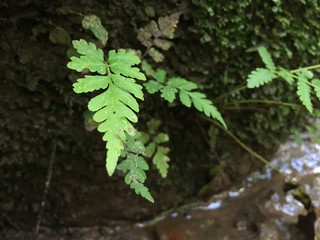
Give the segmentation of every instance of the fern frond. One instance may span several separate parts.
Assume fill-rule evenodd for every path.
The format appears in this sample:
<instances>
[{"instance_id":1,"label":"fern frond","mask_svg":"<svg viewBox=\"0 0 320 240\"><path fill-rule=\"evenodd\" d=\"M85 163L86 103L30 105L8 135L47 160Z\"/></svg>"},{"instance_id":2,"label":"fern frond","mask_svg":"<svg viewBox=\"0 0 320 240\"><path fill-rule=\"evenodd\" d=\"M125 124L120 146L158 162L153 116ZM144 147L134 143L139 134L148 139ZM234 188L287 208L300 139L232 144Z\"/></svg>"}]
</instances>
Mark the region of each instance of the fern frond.
<instances>
[{"instance_id":1,"label":"fern frond","mask_svg":"<svg viewBox=\"0 0 320 240\"><path fill-rule=\"evenodd\" d=\"M265 47L259 47L258 50L258 52L267 69L269 69L271 71L275 71L276 68L274 63L270 54Z\"/></svg>"},{"instance_id":2,"label":"fern frond","mask_svg":"<svg viewBox=\"0 0 320 240\"><path fill-rule=\"evenodd\" d=\"M128 153L127 158L120 163L117 168L122 171L126 174L125 179L125 183L135 190L136 194L140 194L140 195L148 200L153 203L155 201L154 200L150 193L148 188L144 186L144 183L146 179L146 175L145 171L149 169L149 167L145 160L142 157L132 153Z\"/></svg>"},{"instance_id":3,"label":"fern frond","mask_svg":"<svg viewBox=\"0 0 320 240\"><path fill-rule=\"evenodd\" d=\"M141 85L137 84L135 79L146 80L145 75L137 68L132 66L140 63L140 58L132 51L127 51L121 48L117 52L112 49L109 53L109 59L105 63L102 50L97 48L93 43L89 43L83 40L73 41L73 45L81 56L79 57L71 57L71 61L68 63L68 67L75 70L80 71L88 69L92 72L98 72L104 76L85 76L74 83L74 91L78 93L89 92L100 89L106 89L105 91L91 99L88 104L89 111L95 112L93 116L93 120L98 123L98 131L104 133L103 139L106 143L107 153L106 168L109 175L112 175L117 165L118 160L124 148L128 135L132 134L135 130L131 123L136 123L138 120L136 113L139 112L139 106L136 98L143 100L144 98ZM108 68L108 76L103 75L107 73Z\"/></svg>"},{"instance_id":4,"label":"fern frond","mask_svg":"<svg viewBox=\"0 0 320 240\"><path fill-rule=\"evenodd\" d=\"M259 87L265 84L270 82L277 77L274 73L267 69L263 68L256 68L255 70L251 72L249 76L248 75L247 84L248 88L254 88Z\"/></svg>"},{"instance_id":5,"label":"fern frond","mask_svg":"<svg viewBox=\"0 0 320 240\"><path fill-rule=\"evenodd\" d=\"M179 98L183 105L189 107L193 104L197 110L204 113L206 116L211 117L218 120L226 128L226 124L223 119L221 115L217 109L209 99L207 99L205 95L199 92L193 91L198 88L197 84L180 77L172 77L166 81L166 72L161 69L153 70L150 65L145 62L143 68L155 78L144 84L148 92L152 94L161 91L161 97L171 103L175 100L177 92L179 94Z\"/></svg>"},{"instance_id":6,"label":"fern frond","mask_svg":"<svg viewBox=\"0 0 320 240\"><path fill-rule=\"evenodd\" d=\"M158 129L161 123L161 121L157 119L153 119L149 121L148 121L147 125L148 129L148 133L146 133L142 134L140 138L142 142L146 143L150 142L149 143L145 149L145 152L148 157L152 157L153 164L154 164L159 171L160 175L164 178L166 177L168 172L169 166L168 162L170 161L168 154L170 150L169 148L160 145L168 142L169 138L168 134L162 132L158 133Z\"/></svg>"},{"instance_id":7,"label":"fern frond","mask_svg":"<svg viewBox=\"0 0 320 240\"><path fill-rule=\"evenodd\" d=\"M311 100L310 91L311 91L310 87L306 82L306 80L302 73L298 75L297 88L297 94L299 97L302 103L307 109L311 114L313 112L313 108Z\"/></svg>"},{"instance_id":8,"label":"fern frond","mask_svg":"<svg viewBox=\"0 0 320 240\"><path fill-rule=\"evenodd\" d=\"M68 68L80 72L84 70L85 69L89 69L91 73L92 72L97 72L102 75L106 74L107 65L104 59L103 51L101 49L97 48L95 44L82 39L80 40L75 40L71 42L73 46L81 56L80 57L76 57L74 56L70 58L71 60L67 65Z\"/></svg>"}]
</instances>

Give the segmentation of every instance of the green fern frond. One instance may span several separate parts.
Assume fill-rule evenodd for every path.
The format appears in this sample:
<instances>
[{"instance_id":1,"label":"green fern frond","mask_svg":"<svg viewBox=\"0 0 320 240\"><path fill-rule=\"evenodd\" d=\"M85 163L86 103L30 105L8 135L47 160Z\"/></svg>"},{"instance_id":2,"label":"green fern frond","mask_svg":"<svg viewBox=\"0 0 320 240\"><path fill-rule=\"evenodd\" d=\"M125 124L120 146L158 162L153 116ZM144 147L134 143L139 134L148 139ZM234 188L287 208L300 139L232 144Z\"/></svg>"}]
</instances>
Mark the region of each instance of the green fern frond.
<instances>
[{"instance_id":1,"label":"green fern frond","mask_svg":"<svg viewBox=\"0 0 320 240\"><path fill-rule=\"evenodd\" d=\"M146 179L146 175L145 171L149 169L149 167L147 163L142 157L132 153L128 153L127 158L120 163L117 168L122 171L126 174L125 179L125 183L135 190L135 192L148 200L153 203L155 201L154 200L150 193L148 188L144 186L144 183Z\"/></svg>"},{"instance_id":2,"label":"green fern frond","mask_svg":"<svg viewBox=\"0 0 320 240\"><path fill-rule=\"evenodd\" d=\"M106 168L109 175L112 175L117 165L118 160L125 146L128 135L132 134L135 130L131 123L136 123L138 120L136 113L139 112L139 106L136 98L143 100L144 98L142 90L142 86L136 83L135 79L144 80L146 79L144 74L140 72L139 68L133 67L132 66L140 63L140 58L132 51L127 51L121 48L117 52L112 49L109 53L109 57L107 62L104 61L103 53L101 49L96 48L95 44L83 40L73 41L73 46L81 56L79 57L72 57L67 66L79 72L88 69L92 72L97 72L101 74L97 76L85 76L74 83L74 91L78 93L89 92L100 89L106 89L105 91L91 99L88 104L89 111L95 112L92 119L98 123L98 131L104 133L103 139L106 143L107 153Z\"/></svg>"},{"instance_id":3,"label":"green fern frond","mask_svg":"<svg viewBox=\"0 0 320 240\"><path fill-rule=\"evenodd\" d=\"M258 50L258 52L267 69L269 69L271 71L275 71L276 68L274 63L270 54L265 47L259 47Z\"/></svg>"},{"instance_id":4,"label":"green fern frond","mask_svg":"<svg viewBox=\"0 0 320 240\"><path fill-rule=\"evenodd\" d=\"M263 68L256 68L255 70L251 72L249 76L248 75L247 84L248 88L254 88L259 87L265 84L270 82L277 77L274 73L267 69Z\"/></svg>"},{"instance_id":5,"label":"green fern frond","mask_svg":"<svg viewBox=\"0 0 320 240\"><path fill-rule=\"evenodd\" d=\"M297 83L297 94L299 97L302 103L307 109L311 114L313 112L313 108L311 100L310 91L311 91L310 87L306 82L306 80L303 74L299 74L298 76L299 76Z\"/></svg>"}]
</instances>

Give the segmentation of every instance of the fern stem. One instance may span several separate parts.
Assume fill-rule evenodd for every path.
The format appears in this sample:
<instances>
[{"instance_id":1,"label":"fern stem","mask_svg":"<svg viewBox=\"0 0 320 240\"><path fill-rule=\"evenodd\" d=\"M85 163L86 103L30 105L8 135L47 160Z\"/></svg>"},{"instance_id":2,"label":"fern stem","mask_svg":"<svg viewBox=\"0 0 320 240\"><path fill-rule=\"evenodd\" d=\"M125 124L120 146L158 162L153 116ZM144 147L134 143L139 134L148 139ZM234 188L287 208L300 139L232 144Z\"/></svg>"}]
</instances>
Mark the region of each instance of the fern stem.
<instances>
[{"instance_id":1,"label":"fern stem","mask_svg":"<svg viewBox=\"0 0 320 240\"><path fill-rule=\"evenodd\" d=\"M314 65L306 67L295 69L290 71L291 73L295 73L301 71L301 69L308 70L310 70L320 68L320 64L315 64L317 65Z\"/></svg>"},{"instance_id":2,"label":"fern stem","mask_svg":"<svg viewBox=\"0 0 320 240\"><path fill-rule=\"evenodd\" d=\"M298 76L295 74L294 73L299 71L296 70L307 69L308 67L305 68L302 68L290 71L290 72L294 74L290 74L291 77L297 79L297 80L300 79L299 76ZM302 79L306 84L314 88L317 88L317 86L316 86L309 81L305 79ZM275 71L274 73L280 78L281 78L278 73L278 72ZM320 63L319 65L310 66L315 68L312 69L316 68L313 66L317 66L320 67Z\"/></svg>"},{"instance_id":3,"label":"fern stem","mask_svg":"<svg viewBox=\"0 0 320 240\"><path fill-rule=\"evenodd\" d=\"M250 154L255 157L259 160L267 165L279 173L282 174L279 169L274 166L267 161L266 159L256 152L243 142L231 132L230 131L226 129L217 122L214 120L210 120L212 119L207 118L207 121L209 121L221 129L228 135L236 142L245 150Z\"/></svg>"},{"instance_id":4,"label":"fern stem","mask_svg":"<svg viewBox=\"0 0 320 240\"><path fill-rule=\"evenodd\" d=\"M284 102L275 101L271 100L257 99L249 99L247 100L242 100L235 102L233 102L233 105L239 104L252 103L257 103L270 104L286 106L292 107L296 108L294 107L300 107L300 105Z\"/></svg>"},{"instance_id":5,"label":"fern stem","mask_svg":"<svg viewBox=\"0 0 320 240\"><path fill-rule=\"evenodd\" d=\"M213 102L215 102L219 101L229 95L240 91L246 89L247 89L247 85L248 84L244 83L240 85L231 90L230 91L223 94L214 99L213 98Z\"/></svg>"}]
</instances>

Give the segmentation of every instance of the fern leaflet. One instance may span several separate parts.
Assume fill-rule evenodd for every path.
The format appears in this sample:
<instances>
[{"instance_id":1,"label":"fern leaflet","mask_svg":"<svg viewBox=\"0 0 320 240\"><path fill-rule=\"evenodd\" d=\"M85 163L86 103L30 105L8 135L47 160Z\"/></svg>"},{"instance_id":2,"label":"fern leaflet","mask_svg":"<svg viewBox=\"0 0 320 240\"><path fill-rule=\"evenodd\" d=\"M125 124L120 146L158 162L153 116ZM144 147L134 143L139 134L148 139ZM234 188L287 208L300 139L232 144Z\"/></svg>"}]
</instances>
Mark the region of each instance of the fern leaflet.
<instances>
[{"instance_id":1,"label":"fern leaflet","mask_svg":"<svg viewBox=\"0 0 320 240\"><path fill-rule=\"evenodd\" d=\"M310 87L306 82L305 76L302 74L297 75L299 76L297 83L297 94L299 97L302 103L307 109L311 114L313 112L313 108L311 100L310 91L311 91Z\"/></svg>"},{"instance_id":2,"label":"fern leaflet","mask_svg":"<svg viewBox=\"0 0 320 240\"><path fill-rule=\"evenodd\" d=\"M83 71L85 69L89 69L91 73L92 72L97 72L102 75L106 74L107 65L104 59L103 51L101 49L97 48L95 44L90 42L86 42L86 41L82 39L80 40L75 40L71 42L73 46L81 56L80 57L76 57L74 56L70 58L72 60L67 64L67 68L75 70L79 72Z\"/></svg>"},{"instance_id":3,"label":"fern leaflet","mask_svg":"<svg viewBox=\"0 0 320 240\"><path fill-rule=\"evenodd\" d=\"M314 86L314 90L318 99L320 100L320 80L316 79L315 78L312 82L313 86Z\"/></svg>"},{"instance_id":4,"label":"fern leaflet","mask_svg":"<svg viewBox=\"0 0 320 240\"><path fill-rule=\"evenodd\" d=\"M198 111L203 112L207 117L211 117L216 119L226 128L227 128L226 124L220 113L210 100L206 98L206 97L203 93L197 92L188 92L184 90L180 90L183 91L185 95L189 95L190 99L190 100ZM186 105L190 103L189 100L186 102L181 102ZM185 99L181 99L181 101L185 101Z\"/></svg>"},{"instance_id":5,"label":"fern leaflet","mask_svg":"<svg viewBox=\"0 0 320 240\"><path fill-rule=\"evenodd\" d=\"M259 47L258 50L258 52L267 69L269 69L271 71L275 71L276 69L275 65L270 54L265 47Z\"/></svg>"},{"instance_id":6,"label":"fern leaflet","mask_svg":"<svg viewBox=\"0 0 320 240\"><path fill-rule=\"evenodd\" d=\"M277 77L274 73L267 69L263 68L258 68L256 69L250 73L249 77L248 75L247 84L248 88L254 88L259 87L265 84L270 82Z\"/></svg>"}]
</instances>

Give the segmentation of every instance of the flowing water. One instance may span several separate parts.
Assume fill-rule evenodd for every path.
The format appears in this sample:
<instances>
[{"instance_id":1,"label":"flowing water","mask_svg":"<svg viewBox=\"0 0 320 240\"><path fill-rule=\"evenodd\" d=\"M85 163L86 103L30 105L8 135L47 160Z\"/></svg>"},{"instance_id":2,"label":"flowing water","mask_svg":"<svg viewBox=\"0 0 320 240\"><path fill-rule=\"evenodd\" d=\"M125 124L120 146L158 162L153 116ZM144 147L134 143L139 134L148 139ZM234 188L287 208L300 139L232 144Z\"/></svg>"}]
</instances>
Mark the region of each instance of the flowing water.
<instances>
[{"instance_id":1,"label":"flowing water","mask_svg":"<svg viewBox=\"0 0 320 240\"><path fill-rule=\"evenodd\" d=\"M267 166L262 172L255 172L242 183L230 190L213 196L208 202L201 202L188 205L164 213L149 221L138 223L118 222L109 222L108 226L54 229L42 228L39 235L38 239L85 239L140 240L231 240L235 239L278 240L308 240L312 239L320 240L320 145L308 142L299 146L291 140L281 146L275 158L270 164L280 170L280 173ZM21 238L21 233L13 232L8 235L10 239L28 239L28 232Z\"/></svg>"}]
</instances>

